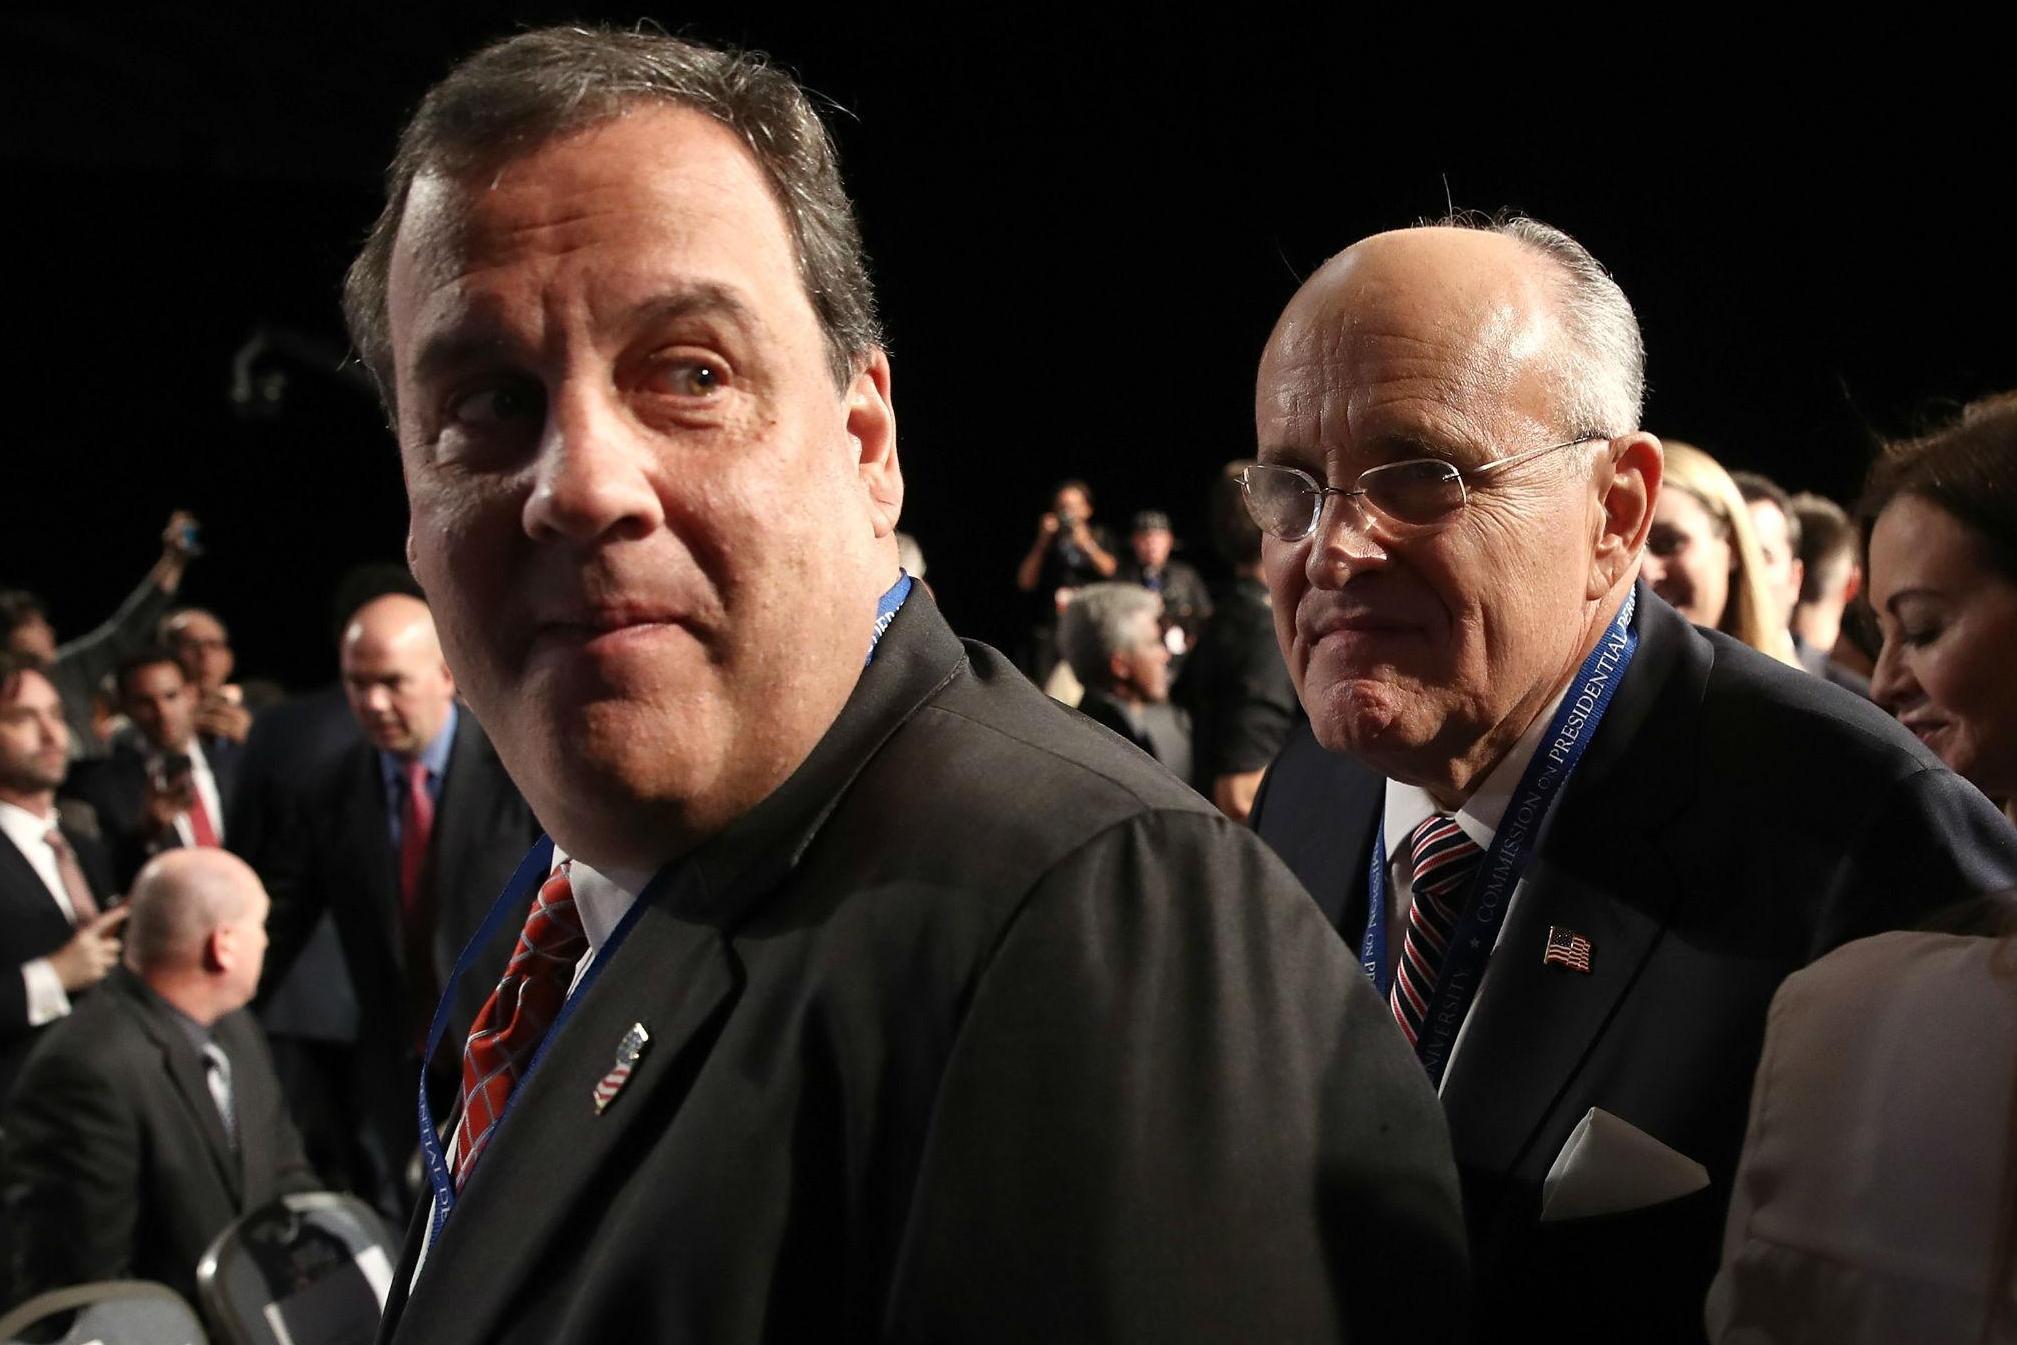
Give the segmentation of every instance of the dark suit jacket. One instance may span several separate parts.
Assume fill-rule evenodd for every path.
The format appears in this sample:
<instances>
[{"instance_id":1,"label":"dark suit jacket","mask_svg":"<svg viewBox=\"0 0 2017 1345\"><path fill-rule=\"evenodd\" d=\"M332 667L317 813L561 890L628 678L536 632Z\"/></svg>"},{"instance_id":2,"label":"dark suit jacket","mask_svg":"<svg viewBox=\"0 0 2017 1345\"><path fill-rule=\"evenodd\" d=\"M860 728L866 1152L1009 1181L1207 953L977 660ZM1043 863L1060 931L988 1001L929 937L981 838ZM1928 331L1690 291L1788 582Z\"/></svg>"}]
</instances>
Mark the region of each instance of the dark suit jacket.
<instances>
[{"instance_id":1,"label":"dark suit jacket","mask_svg":"<svg viewBox=\"0 0 2017 1345\"><path fill-rule=\"evenodd\" d=\"M0 834L0 1099L11 1083L40 1030L28 1025L26 987L20 971L21 965L56 952L70 940L75 931L36 870L9 838ZM76 854L95 898L103 905L114 891L111 863L102 845L66 824L60 828Z\"/></svg>"},{"instance_id":2,"label":"dark suit jacket","mask_svg":"<svg viewBox=\"0 0 2017 1345\"><path fill-rule=\"evenodd\" d=\"M234 1155L206 1081L203 1059L172 1011L123 967L38 1042L6 1107L7 1207L13 1232L16 1299L57 1287L99 1280L136 1278L163 1282L195 1303L195 1266L208 1244L230 1221L286 1192L314 1188L297 1137L284 1111L260 1029L242 1010L218 1020L211 1033L229 1059L241 1147Z\"/></svg>"},{"instance_id":3,"label":"dark suit jacket","mask_svg":"<svg viewBox=\"0 0 2017 1345\"><path fill-rule=\"evenodd\" d=\"M1873 706L1713 632L1699 631L1640 586L1641 648L1542 835L1442 1089L1471 1224L1478 1321L1503 1333L1612 1340L1698 1340L1769 1003L1782 978L1847 940L1910 923L1967 893L2017 885L2017 834L1991 804ZM1365 877L1385 795L1380 775L1320 747L1304 727L1269 772L1253 818L1355 950L1366 919ZM1543 1179L1572 1130L1592 1106L1612 1113L1709 1169L1709 1191L1664 1206L1575 1223L1539 1223ZM1589 976L1542 965L1550 925L1577 931L1595 946Z\"/></svg>"},{"instance_id":4,"label":"dark suit jacket","mask_svg":"<svg viewBox=\"0 0 2017 1345\"><path fill-rule=\"evenodd\" d=\"M799 1341L1278 1340L1371 1339L1405 1311L1436 1339L1463 1286L1460 1219L1435 1101L1362 977L1274 856L1142 756L1044 697L992 650L958 642L923 592L914 590L835 725L796 773L753 811L667 872L513 1104L406 1297L419 1229L395 1278L385 1335L410 1342ZM628 1083L600 1115L591 1098L633 1023L652 1036Z\"/></svg>"},{"instance_id":5,"label":"dark suit jacket","mask_svg":"<svg viewBox=\"0 0 2017 1345\"><path fill-rule=\"evenodd\" d=\"M1190 712L1193 730L1192 783L1208 798L1218 778L1262 770L1274 759L1302 714L1274 633L1267 589L1258 579L1236 578L1220 590L1212 615L1173 689L1172 699Z\"/></svg>"},{"instance_id":6,"label":"dark suit jacket","mask_svg":"<svg viewBox=\"0 0 2017 1345\"><path fill-rule=\"evenodd\" d=\"M118 737L105 758L74 763L62 789L63 796L89 804L97 814L101 836L111 854L118 888L124 891L153 852L180 844L171 838L166 847L156 845L143 827L143 802L151 749L132 733ZM226 848L234 848L228 820L238 794L237 764L243 748L227 739L205 738L200 744L220 796L220 817L213 820L223 825Z\"/></svg>"},{"instance_id":7,"label":"dark suit jacket","mask_svg":"<svg viewBox=\"0 0 2017 1345\"><path fill-rule=\"evenodd\" d=\"M270 853L267 880L273 902L264 985L269 990L285 976L325 911L333 917L358 1006L355 1086L377 1184L403 1173L418 1136L412 1091L418 1032L408 990L408 958L380 759L375 748L361 740L342 756L321 789L311 793L288 855ZM423 881L435 913L433 946L427 951L435 986L442 985L539 829L472 713L463 708L444 776ZM517 936L518 921L497 936L460 988L439 1064L453 1072L474 1017L500 977Z\"/></svg>"}]
</instances>

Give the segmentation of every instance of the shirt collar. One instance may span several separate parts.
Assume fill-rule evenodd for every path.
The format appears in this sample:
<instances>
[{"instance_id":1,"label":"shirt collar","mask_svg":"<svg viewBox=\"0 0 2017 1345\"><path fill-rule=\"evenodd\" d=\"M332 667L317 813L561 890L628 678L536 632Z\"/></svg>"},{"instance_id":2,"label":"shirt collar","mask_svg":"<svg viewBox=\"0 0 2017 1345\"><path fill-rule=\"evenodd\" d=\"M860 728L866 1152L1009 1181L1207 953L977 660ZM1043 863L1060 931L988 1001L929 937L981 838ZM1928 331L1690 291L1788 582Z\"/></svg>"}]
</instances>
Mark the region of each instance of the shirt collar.
<instances>
[{"instance_id":1,"label":"shirt collar","mask_svg":"<svg viewBox=\"0 0 2017 1345\"><path fill-rule=\"evenodd\" d=\"M1495 766L1454 816L1457 825L1481 849L1489 849L1513 794L1567 692L1567 685L1541 710L1513 746ZM1387 780L1383 820L1390 857L1424 820L1443 811L1427 790L1391 779Z\"/></svg>"},{"instance_id":2,"label":"shirt collar","mask_svg":"<svg viewBox=\"0 0 2017 1345\"><path fill-rule=\"evenodd\" d=\"M570 872L570 885L588 943L590 956L599 951L655 874L649 869L620 869L598 870L579 860L574 860ZM549 873L555 872L570 858L562 848L555 844Z\"/></svg>"},{"instance_id":3,"label":"shirt collar","mask_svg":"<svg viewBox=\"0 0 2017 1345\"><path fill-rule=\"evenodd\" d=\"M25 853L30 843L44 844L49 830L58 825L59 817L53 809L47 817L41 817L15 804L0 801L0 829Z\"/></svg>"}]
</instances>

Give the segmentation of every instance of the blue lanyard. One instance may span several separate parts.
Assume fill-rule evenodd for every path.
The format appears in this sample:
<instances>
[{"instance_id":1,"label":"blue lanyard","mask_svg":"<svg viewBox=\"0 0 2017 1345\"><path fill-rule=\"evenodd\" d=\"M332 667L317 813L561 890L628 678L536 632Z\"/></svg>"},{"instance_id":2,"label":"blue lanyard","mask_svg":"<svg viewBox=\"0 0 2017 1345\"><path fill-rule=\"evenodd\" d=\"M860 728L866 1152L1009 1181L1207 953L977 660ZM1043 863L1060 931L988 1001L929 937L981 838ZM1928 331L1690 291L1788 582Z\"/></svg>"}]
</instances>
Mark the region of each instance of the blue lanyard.
<instances>
[{"instance_id":1,"label":"blue lanyard","mask_svg":"<svg viewBox=\"0 0 2017 1345\"><path fill-rule=\"evenodd\" d=\"M1437 978L1416 1050L1434 1083L1439 1087L1452 1045L1473 1000L1513 893L1532 860L1534 841L1560 791L1577 766L1637 650L1636 590L1629 593L1618 615L1586 659L1551 722L1544 744L1528 765L1492 843L1469 886L1468 897ZM1361 947L1361 962L1383 998L1391 991L1392 971L1387 948L1386 846L1383 820L1376 837L1368 880L1368 921Z\"/></svg>"},{"instance_id":2,"label":"blue lanyard","mask_svg":"<svg viewBox=\"0 0 2017 1345\"><path fill-rule=\"evenodd\" d=\"M529 893L545 882L552 866L552 841L542 836L518 867L476 935L466 947L449 978L430 1027L424 1060L432 1060L445 1033L457 986L470 964L498 933L501 924L529 906ZM503 1124L552 1043L659 889L679 866L675 864L662 869L638 896L600 948L523 1069L496 1124ZM420 1138L423 1157L435 1198L433 1237L438 1238L456 1199L455 1187L431 1111L424 1076L418 1091Z\"/></svg>"},{"instance_id":3,"label":"blue lanyard","mask_svg":"<svg viewBox=\"0 0 2017 1345\"><path fill-rule=\"evenodd\" d=\"M432 1061L446 1031L449 1014L460 981L476 957L498 935L501 922L518 915L529 906L528 894L545 882L552 865L553 843L543 835L520 864L478 931L465 948L446 983L430 1027L423 1061ZM552 1043L651 901L680 865L675 863L660 870L630 906L570 994L514 1085L496 1124L502 1126ZM430 1108L424 1070L418 1093L419 1125L422 1153L434 1196L432 1238L438 1239L456 1200L455 1186ZM912 577L900 571L899 579L879 600L865 667L872 662L881 638L913 589Z\"/></svg>"}]
</instances>

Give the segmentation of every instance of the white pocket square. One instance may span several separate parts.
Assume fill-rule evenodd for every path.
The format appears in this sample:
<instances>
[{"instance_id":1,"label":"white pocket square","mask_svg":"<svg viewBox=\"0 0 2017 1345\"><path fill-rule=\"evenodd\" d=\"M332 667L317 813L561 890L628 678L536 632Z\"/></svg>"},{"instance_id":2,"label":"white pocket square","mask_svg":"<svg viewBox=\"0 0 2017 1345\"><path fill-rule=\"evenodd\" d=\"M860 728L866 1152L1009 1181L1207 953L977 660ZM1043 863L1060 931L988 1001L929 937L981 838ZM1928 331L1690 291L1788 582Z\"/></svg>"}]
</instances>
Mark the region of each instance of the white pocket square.
<instances>
[{"instance_id":1,"label":"white pocket square","mask_svg":"<svg viewBox=\"0 0 2017 1345\"><path fill-rule=\"evenodd\" d=\"M1674 1200L1705 1188L1710 1183L1705 1167L1614 1115L1593 1107L1575 1128L1552 1165L1543 1185L1542 1223L1626 1212Z\"/></svg>"}]
</instances>

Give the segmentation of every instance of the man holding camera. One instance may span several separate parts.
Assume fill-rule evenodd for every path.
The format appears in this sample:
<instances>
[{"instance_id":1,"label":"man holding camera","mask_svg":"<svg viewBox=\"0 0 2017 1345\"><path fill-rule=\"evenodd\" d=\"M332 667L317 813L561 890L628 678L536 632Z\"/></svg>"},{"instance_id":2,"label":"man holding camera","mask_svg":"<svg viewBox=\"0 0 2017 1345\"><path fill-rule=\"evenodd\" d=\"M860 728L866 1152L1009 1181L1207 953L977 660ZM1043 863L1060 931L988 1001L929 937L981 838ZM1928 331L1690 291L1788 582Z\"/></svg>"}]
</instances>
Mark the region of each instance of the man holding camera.
<instances>
[{"instance_id":1,"label":"man holding camera","mask_svg":"<svg viewBox=\"0 0 2017 1345\"><path fill-rule=\"evenodd\" d=\"M63 792L93 806L123 890L150 856L177 846L223 846L226 817L235 789L235 752L215 739L207 746L196 734L197 691L172 653L159 648L140 651L119 664L116 683L121 707L132 728L115 738L108 758L76 766Z\"/></svg>"}]
</instances>

